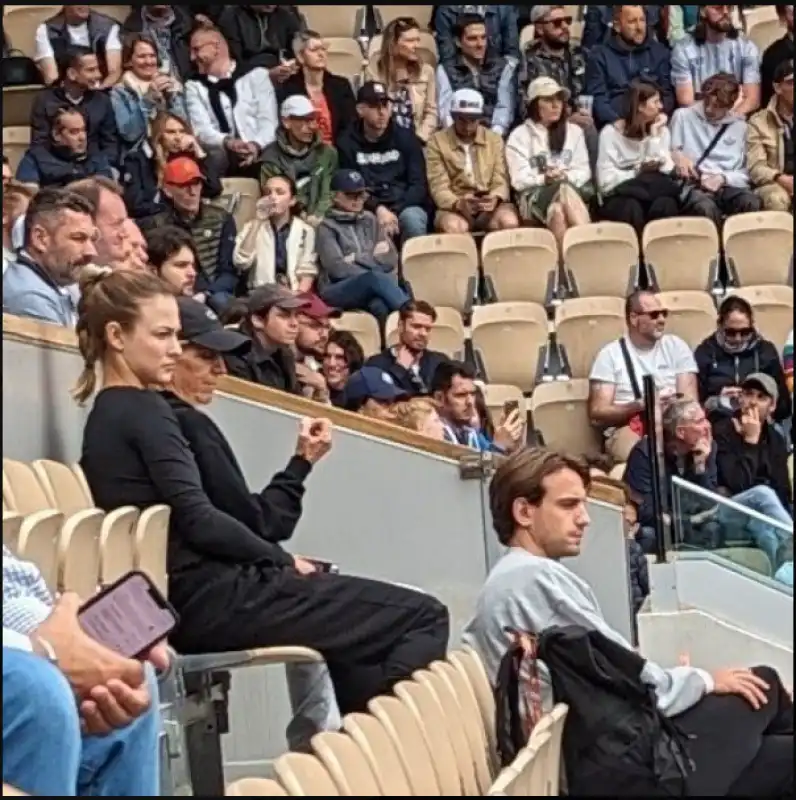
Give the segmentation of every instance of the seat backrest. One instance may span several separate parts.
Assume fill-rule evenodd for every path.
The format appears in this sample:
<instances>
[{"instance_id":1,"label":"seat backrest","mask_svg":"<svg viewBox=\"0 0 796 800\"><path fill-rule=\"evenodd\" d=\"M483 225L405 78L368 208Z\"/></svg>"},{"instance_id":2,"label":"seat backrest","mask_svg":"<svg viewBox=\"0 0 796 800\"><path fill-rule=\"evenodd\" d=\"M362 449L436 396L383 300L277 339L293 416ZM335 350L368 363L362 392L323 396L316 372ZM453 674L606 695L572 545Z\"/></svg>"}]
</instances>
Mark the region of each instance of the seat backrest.
<instances>
[{"instance_id":1,"label":"seat backrest","mask_svg":"<svg viewBox=\"0 0 796 800\"><path fill-rule=\"evenodd\" d=\"M455 358L464 348L465 331L461 315L456 309L443 306L435 308L437 317L432 329L428 345L429 349L439 351L447 355L451 358ZM386 342L388 347L397 346L399 335L399 312L395 312L388 317L385 327Z\"/></svg>"},{"instance_id":2,"label":"seat backrest","mask_svg":"<svg viewBox=\"0 0 796 800\"><path fill-rule=\"evenodd\" d=\"M32 58L35 52L35 34L39 25L58 13L62 7L55 5L47 5L45 6L32 6L11 10L3 15L3 30L11 48L20 50L26 55Z\"/></svg>"},{"instance_id":3,"label":"seat backrest","mask_svg":"<svg viewBox=\"0 0 796 800\"><path fill-rule=\"evenodd\" d=\"M351 333L357 340L362 347L366 358L376 354L380 351L380 335L377 321L371 314L360 312L345 312L338 318L331 321L335 329Z\"/></svg>"},{"instance_id":4,"label":"seat backrest","mask_svg":"<svg viewBox=\"0 0 796 800\"><path fill-rule=\"evenodd\" d=\"M730 294L742 297L751 304L755 312L756 324L761 334L775 344L778 350L782 350L793 327L793 315L794 299L793 288L788 286L773 285L771 286L752 286L733 289Z\"/></svg>"},{"instance_id":5,"label":"seat backrest","mask_svg":"<svg viewBox=\"0 0 796 800\"><path fill-rule=\"evenodd\" d=\"M534 302L542 304L546 302L551 277L558 266L558 248L553 234L547 228L523 228L511 230L489 232L484 239L481 254L484 271L493 281L498 300L511 302L515 301Z\"/></svg>"},{"instance_id":6,"label":"seat backrest","mask_svg":"<svg viewBox=\"0 0 796 800\"><path fill-rule=\"evenodd\" d=\"M248 222L254 219L256 215L256 204L261 195L259 184L254 178L223 178L222 183L222 191L224 196L237 196L237 203L233 213L238 231Z\"/></svg>"},{"instance_id":7,"label":"seat backrest","mask_svg":"<svg viewBox=\"0 0 796 800\"><path fill-rule=\"evenodd\" d=\"M326 6L322 4L299 5L300 11L306 20L309 30L316 31L325 37L357 37L361 31L356 30L358 14L365 6L355 4L349 5Z\"/></svg>"},{"instance_id":8,"label":"seat backrest","mask_svg":"<svg viewBox=\"0 0 796 800\"><path fill-rule=\"evenodd\" d=\"M121 24L125 22L130 12L130 6L124 5L107 5L101 4L99 5L91 5L90 8L95 11L110 17Z\"/></svg>"},{"instance_id":9,"label":"seat backrest","mask_svg":"<svg viewBox=\"0 0 796 800\"><path fill-rule=\"evenodd\" d=\"M762 211L733 215L726 219L723 232L725 254L733 262L741 285L784 284L788 281L793 250L793 215L787 212L775 211Z\"/></svg>"},{"instance_id":10,"label":"seat backrest","mask_svg":"<svg viewBox=\"0 0 796 800\"><path fill-rule=\"evenodd\" d=\"M347 78L351 79L361 74L366 63L363 57L362 51L358 42L350 37L329 37L325 39L327 46L327 58L329 71Z\"/></svg>"},{"instance_id":11,"label":"seat backrest","mask_svg":"<svg viewBox=\"0 0 796 800\"><path fill-rule=\"evenodd\" d=\"M100 558L99 547L100 535L104 514L100 509L89 509L74 513L66 518L58 541L58 591L75 593L84 600L91 598L97 591L100 581Z\"/></svg>"},{"instance_id":12,"label":"seat backrest","mask_svg":"<svg viewBox=\"0 0 796 800\"><path fill-rule=\"evenodd\" d=\"M597 354L602 347L624 335L626 327L624 312L625 301L618 297L585 297L565 300L556 310L556 330L559 344L565 348L572 378L588 378Z\"/></svg>"},{"instance_id":13,"label":"seat backrest","mask_svg":"<svg viewBox=\"0 0 796 800\"><path fill-rule=\"evenodd\" d=\"M639 260L639 250L638 239L632 227L624 223L600 222L568 228L563 241L563 255L564 263L574 276L580 296L626 296L629 288L631 269L637 265Z\"/></svg>"},{"instance_id":14,"label":"seat backrest","mask_svg":"<svg viewBox=\"0 0 796 800\"><path fill-rule=\"evenodd\" d=\"M662 308L666 308L671 312L666 327L666 333L679 336L693 349L714 332L716 323L716 308L712 296L704 292L690 291L680 292L663 292L658 295Z\"/></svg>"},{"instance_id":15,"label":"seat backrest","mask_svg":"<svg viewBox=\"0 0 796 800\"><path fill-rule=\"evenodd\" d=\"M62 511L67 515L94 507L91 498L86 496L84 489L73 470L65 464L47 459L41 459L31 463L31 467L43 489L51 506Z\"/></svg>"},{"instance_id":16,"label":"seat backrest","mask_svg":"<svg viewBox=\"0 0 796 800\"><path fill-rule=\"evenodd\" d=\"M343 721L343 729L360 747L377 781L382 796L412 796L412 787L401 763L400 757L389 735L381 722L372 714L353 713L347 715Z\"/></svg>"},{"instance_id":17,"label":"seat backrest","mask_svg":"<svg viewBox=\"0 0 796 800\"><path fill-rule=\"evenodd\" d=\"M139 509L133 507L122 507L107 514L103 519L100 533L99 546L100 563L99 570L100 585L106 586L114 582L135 568L135 528L140 515Z\"/></svg>"},{"instance_id":18,"label":"seat backrest","mask_svg":"<svg viewBox=\"0 0 796 800\"><path fill-rule=\"evenodd\" d=\"M382 24L385 28L393 19L406 16L414 18L421 26L422 30L427 30L431 20L433 6L427 5L400 5L402 4L390 5L381 4L373 6L380 15Z\"/></svg>"},{"instance_id":19,"label":"seat backrest","mask_svg":"<svg viewBox=\"0 0 796 800\"><path fill-rule=\"evenodd\" d=\"M526 401L522 391L519 387L511 385L503 384L487 383L483 388L484 396L488 412L493 425L497 426L502 418L504 406L508 402L517 402L521 416L526 415Z\"/></svg>"},{"instance_id":20,"label":"seat backrest","mask_svg":"<svg viewBox=\"0 0 796 800\"><path fill-rule=\"evenodd\" d=\"M655 220L647 224L643 232L642 243L646 265L654 267L658 287L661 291L678 290L695 290L704 291L709 289L711 266L719 256L719 237L717 229L710 219L698 217L677 217L663 220Z\"/></svg>"},{"instance_id":21,"label":"seat backrest","mask_svg":"<svg viewBox=\"0 0 796 800\"><path fill-rule=\"evenodd\" d=\"M284 797L289 796L287 792L278 782L269 779L255 778L245 778L237 781L227 787L226 796L243 796L247 797L262 796L280 796Z\"/></svg>"},{"instance_id":22,"label":"seat backrest","mask_svg":"<svg viewBox=\"0 0 796 800\"><path fill-rule=\"evenodd\" d=\"M539 753L547 759L545 769L548 785L551 790L550 794L558 795L561 788L562 744L564 729L568 712L568 705L559 702L550 712L543 715L533 729L529 744L534 745L542 735L549 736L549 742Z\"/></svg>"},{"instance_id":23,"label":"seat backrest","mask_svg":"<svg viewBox=\"0 0 796 800\"><path fill-rule=\"evenodd\" d=\"M148 508L142 511L136 524L134 533L135 547L135 567L149 576L161 592L166 596L168 581L167 574L167 552L170 511L169 506L159 505Z\"/></svg>"},{"instance_id":24,"label":"seat backrest","mask_svg":"<svg viewBox=\"0 0 796 800\"><path fill-rule=\"evenodd\" d=\"M30 513L24 517L18 536L17 553L20 559L32 562L36 565L50 591L54 594L58 591L58 546L60 534L64 523L64 515L57 511L49 510Z\"/></svg>"},{"instance_id":25,"label":"seat backrest","mask_svg":"<svg viewBox=\"0 0 796 800\"><path fill-rule=\"evenodd\" d=\"M274 771L279 781L285 788L289 796L341 796L340 792L325 767L316 756L302 753L285 753L274 762Z\"/></svg>"},{"instance_id":26,"label":"seat backrest","mask_svg":"<svg viewBox=\"0 0 796 800\"><path fill-rule=\"evenodd\" d=\"M26 515L35 512L55 508L53 502L49 500L37 476L28 464L8 458L3 458L3 490L4 500L9 509L13 510Z\"/></svg>"},{"instance_id":27,"label":"seat backrest","mask_svg":"<svg viewBox=\"0 0 796 800\"><path fill-rule=\"evenodd\" d=\"M327 770L342 796L353 796L358 797L377 796L381 794L378 782L364 753L355 740L347 734L338 732L323 732L314 736L312 740L313 751Z\"/></svg>"},{"instance_id":28,"label":"seat backrest","mask_svg":"<svg viewBox=\"0 0 796 800\"><path fill-rule=\"evenodd\" d=\"M508 792L509 796L528 797L550 796L558 794L558 787L554 792L550 784L547 768L549 763L548 755L551 739L549 731L537 735L526 747L521 750L511 767L516 771L516 776Z\"/></svg>"},{"instance_id":29,"label":"seat backrest","mask_svg":"<svg viewBox=\"0 0 796 800\"><path fill-rule=\"evenodd\" d=\"M13 553L17 552L19 532L24 518L21 514L11 511L3 511L3 544Z\"/></svg>"},{"instance_id":30,"label":"seat backrest","mask_svg":"<svg viewBox=\"0 0 796 800\"><path fill-rule=\"evenodd\" d=\"M591 425L588 410L589 380L585 379L576 379L568 381L557 381L539 384L531 399L531 410L535 430L542 433L545 445L552 448L587 456L596 456L602 452L602 438L598 430Z\"/></svg>"}]
</instances>

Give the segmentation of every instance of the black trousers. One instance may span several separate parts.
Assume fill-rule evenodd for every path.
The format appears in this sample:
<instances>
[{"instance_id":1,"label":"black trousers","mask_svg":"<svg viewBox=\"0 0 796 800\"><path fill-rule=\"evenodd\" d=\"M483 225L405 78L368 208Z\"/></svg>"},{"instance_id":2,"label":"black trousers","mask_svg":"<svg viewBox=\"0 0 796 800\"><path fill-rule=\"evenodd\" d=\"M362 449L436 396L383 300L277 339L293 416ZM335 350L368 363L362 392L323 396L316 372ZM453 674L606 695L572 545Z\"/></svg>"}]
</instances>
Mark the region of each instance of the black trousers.
<instances>
[{"instance_id":1,"label":"black trousers","mask_svg":"<svg viewBox=\"0 0 796 800\"><path fill-rule=\"evenodd\" d=\"M173 577L169 596L180 616L180 625L171 640L178 651L186 654L232 651L271 646L304 646L318 650L326 659L342 714L365 710L369 699L389 691L393 685L446 654L449 635L449 615L446 607L430 595L378 581L323 573L304 577L291 570L266 570L213 564Z\"/></svg>"},{"instance_id":2,"label":"black trousers","mask_svg":"<svg viewBox=\"0 0 796 800\"><path fill-rule=\"evenodd\" d=\"M602 220L627 223L632 226L640 237L646 224L653 220L669 218L677 216L679 212L679 204L677 198L664 195L650 198L649 201L643 201L638 198L624 195L615 195L604 198L603 203L599 210L599 215Z\"/></svg>"},{"instance_id":3,"label":"black trousers","mask_svg":"<svg viewBox=\"0 0 796 800\"><path fill-rule=\"evenodd\" d=\"M724 187L714 194L697 188L692 188L687 197L684 212L691 216L702 216L712 220L717 227L721 229L724 217L741 213L754 212L762 209L762 201L758 195L750 189L744 189L733 187Z\"/></svg>"}]
</instances>

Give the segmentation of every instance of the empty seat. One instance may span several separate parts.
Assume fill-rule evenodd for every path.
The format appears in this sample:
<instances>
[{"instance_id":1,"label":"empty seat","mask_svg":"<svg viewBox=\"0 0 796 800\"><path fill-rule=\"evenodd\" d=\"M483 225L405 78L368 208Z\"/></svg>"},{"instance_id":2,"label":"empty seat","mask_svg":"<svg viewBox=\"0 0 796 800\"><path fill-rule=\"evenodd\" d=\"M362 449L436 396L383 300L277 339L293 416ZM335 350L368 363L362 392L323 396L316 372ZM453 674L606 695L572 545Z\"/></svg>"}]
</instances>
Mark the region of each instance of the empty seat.
<instances>
[{"instance_id":1,"label":"empty seat","mask_svg":"<svg viewBox=\"0 0 796 800\"><path fill-rule=\"evenodd\" d=\"M526 228L513 230L496 231L488 233L484 239L482 249L482 263L485 275L490 278L499 301L522 301L546 304L551 296L558 264L558 248L553 234L546 228Z\"/></svg>"},{"instance_id":2,"label":"empty seat","mask_svg":"<svg viewBox=\"0 0 796 800\"><path fill-rule=\"evenodd\" d=\"M441 352L452 358L460 358L464 347L465 330L460 313L456 309L445 307L436 307L437 319L433 326L428 347L433 350ZM398 327L399 315L396 311L388 318L385 329L388 347L395 346L398 342Z\"/></svg>"},{"instance_id":3,"label":"empty seat","mask_svg":"<svg viewBox=\"0 0 796 800\"><path fill-rule=\"evenodd\" d=\"M488 413L492 422L493 426L497 427L502 419L506 403L511 402L517 402L520 413L523 417L526 413L526 402L522 390L515 386L510 385L489 383L484 386L483 390Z\"/></svg>"},{"instance_id":4,"label":"empty seat","mask_svg":"<svg viewBox=\"0 0 796 800\"><path fill-rule=\"evenodd\" d=\"M682 292L663 292L659 296L662 307L669 310L669 316L666 326L666 333L675 335L681 338L693 349L714 332L716 325L716 308L712 297L705 292L689 291Z\"/></svg>"},{"instance_id":5,"label":"empty seat","mask_svg":"<svg viewBox=\"0 0 796 800\"><path fill-rule=\"evenodd\" d=\"M328 71L352 79L361 74L365 63L360 45L356 40L349 37L332 37L325 39L327 46Z\"/></svg>"},{"instance_id":6,"label":"empty seat","mask_svg":"<svg viewBox=\"0 0 796 800\"><path fill-rule=\"evenodd\" d=\"M597 354L603 346L623 336L627 330L624 311L625 301L618 297L588 297L565 300L556 310L556 330L558 343L565 348L571 378L588 378Z\"/></svg>"},{"instance_id":7,"label":"empty seat","mask_svg":"<svg viewBox=\"0 0 796 800\"><path fill-rule=\"evenodd\" d=\"M542 306L531 303L497 303L492 305L474 307L472 319L472 345L482 356L489 382L517 385L524 393L532 391L537 381L537 373L540 360L540 348L545 347L548 337L548 324L546 312Z\"/></svg>"},{"instance_id":8,"label":"empty seat","mask_svg":"<svg viewBox=\"0 0 796 800\"><path fill-rule=\"evenodd\" d=\"M4 155L8 158L12 173L16 173L17 168L28 147L29 147L31 134L29 126L26 125L22 126L8 126L3 128L2 139L2 150Z\"/></svg>"},{"instance_id":9,"label":"empty seat","mask_svg":"<svg viewBox=\"0 0 796 800\"><path fill-rule=\"evenodd\" d=\"M312 740L312 748L318 758L325 767L338 789L341 796L351 796L358 797L377 796L381 794L378 782L366 757L356 741L345 733L333 732L324 732L314 736Z\"/></svg>"},{"instance_id":10,"label":"empty seat","mask_svg":"<svg viewBox=\"0 0 796 800\"><path fill-rule=\"evenodd\" d=\"M785 30L776 13L776 7L772 6L760 6L743 10L743 21L748 37L758 48L762 54L770 44L779 39L784 35Z\"/></svg>"},{"instance_id":11,"label":"empty seat","mask_svg":"<svg viewBox=\"0 0 796 800\"><path fill-rule=\"evenodd\" d=\"M100 509L89 509L77 512L68 517L65 521L58 540L58 576L57 580L59 591L73 592L86 601L95 594L99 585L100 552L99 547L100 534L104 516Z\"/></svg>"},{"instance_id":12,"label":"empty seat","mask_svg":"<svg viewBox=\"0 0 796 800\"><path fill-rule=\"evenodd\" d=\"M55 508L54 504L48 498L42 486L32 468L27 464L11 459L3 458L3 499L9 510L13 510L25 515L35 512Z\"/></svg>"},{"instance_id":13,"label":"empty seat","mask_svg":"<svg viewBox=\"0 0 796 800\"><path fill-rule=\"evenodd\" d=\"M778 350L782 351L789 334L792 330L794 325L794 293L792 287L777 285L769 286L750 286L732 290L731 294L743 297L752 305L755 313L756 325L761 334L775 344Z\"/></svg>"},{"instance_id":14,"label":"empty seat","mask_svg":"<svg viewBox=\"0 0 796 800\"><path fill-rule=\"evenodd\" d=\"M10 48L20 50L26 55L32 58L35 52L35 36L38 26L51 17L59 13L61 6L53 5L29 6L8 11L3 17L3 31L8 41Z\"/></svg>"},{"instance_id":15,"label":"empty seat","mask_svg":"<svg viewBox=\"0 0 796 800\"><path fill-rule=\"evenodd\" d=\"M717 276L719 251L719 237L717 229L711 220L698 217L677 217L653 221L647 224L643 232L642 241L645 264L652 268L655 282L660 291L678 291L687 290L710 291Z\"/></svg>"},{"instance_id":16,"label":"empty seat","mask_svg":"<svg viewBox=\"0 0 796 800\"><path fill-rule=\"evenodd\" d=\"M404 278L411 284L414 296L437 306L448 306L462 312L475 292L478 267L478 257L474 239L468 234L434 234L434 235L415 237L405 242L402 251L402 269Z\"/></svg>"},{"instance_id":17,"label":"empty seat","mask_svg":"<svg viewBox=\"0 0 796 800\"><path fill-rule=\"evenodd\" d=\"M135 568L145 573L166 597L168 588L167 558L168 533L170 514L170 507L163 505L157 505L142 511L136 523L134 533L134 541L135 551L134 560Z\"/></svg>"},{"instance_id":18,"label":"empty seat","mask_svg":"<svg viewBox=\"0 0 796 800\"><path fill-rule=\"evenodd\" d=\"M108 585L114 582L135 568L135 528L139 518L139 510L134 507L121 507L107 514L102 522L99 539L99 581L101 585Z\"/></svg>"},{"instance_id":19,"label":"empty seat","mask_svg":"<svg viewBox=\"0 0 796 800\"><path fill-rule=\"evenodd\" d=\"M334 782L325 767L315 756L301 753L285 753L274 762L274 770L280 782L285 788L289 796L341 796Z\"/></svg>"},{"instance_id":20,"label":"empty seat","mask_svg":"<svg viewBox=\"0 0 796 800\"><path fill-rule=\"evenodd\" d=\"M626 297L634 286L637 275L639 256L638 238L632 227L624 223L598 222L567 229L563 243L563 258L571 281L579 296L609 296Z\"/></svg>"},{"instance_id":21,"label":"empty seat","mask_svg":"<svg viewBox=\"0 0 796 800\"><path fill-rule=\"evenodd\" d=\"M794 231L792 213L776 211L761 211L734 215L726 219L723 231L724 250L741 286L752 285L770 285L785 284L792 280L791 270Z\"/></svg>"},{"instance_id":22,"label":"empty seat","mask_svg":"<svg viewBox=\"0 0 796 800\"><path fill-rule=\"evenodd\" d=\"M409 780L403 768L397 751L385 728L377 718L371 714L353 713L346 716L343 721L343 729L360 747L377 781L381 796L411 796L412 792Z\"/></svg>"},{"instance_id":23,"label":"empty seat","mask_svg":"<svg viewBox=\"0 0 796 800\"><path fill-rule=\"evenodd\" d=\"M306 20L308 29L315 31L326 37L356 37L360 35L360 28L363 20L364 6L360 5L342 5L328 6L321 4L319 5L300 5L299 10Z\"/></svg>"},{"instance_id":24,"label":"empty seat","mask_svg":"<svg viewBox=\"0 0 796 800\"><path fill-rule=\"evenodd\" d=\"M261 198L260 186L254 178L222 178L222 198L225 198L227 203L234 204L229 206L232 210L237 229L241 230L244 225L256 217L256 203Z\"/></svg>"},{"instance_id":25,"label":"empty seat","mask_svg":"<svg viewBox=\"0 0 796 800\"><path fill-rule=\"evenodd\" d=\"M385 27L393 20L399 17L410 17L415 19L420 25L423 30L427 30L430 24L433 6L429 5L405 5L397 4L395 5L375 5L374 9L378 15L380 24Z\"/></svg>"},{"instance_id":26,"label":"empty seat","mask_svg":"<svg viewBox=\"0 0 796 800\"><path fill-rule=\"evenodd\" d=\"M29 86L3 87L2 92L3 105L2 112L2 120L4 128L9 127L30 127L32 107L36 97L42 90L42 86L31 85Z\"/></svg>"},{"instance_id":27,"label":"empty seat","mask_svg":"<svg viewBox=\"0 0 796 800\"><path fill-rule=\"evenodd\" d=\"M535 391L530 402L534 427L542 436L545 445L552 448L581 455L594 456L602 452L602 438L598 430L591 425L588 412L589 381L585 379L575 379L566 382L558 381L540 384Z\"/></svg>"},{"instance_id":28,"label":"empty seat","mask_svg":"<svg viewBox=\"0 0 796 800\"><path fill-rule=\"evenodd\" d=\"M68 466L60 462L44 459L32 462L31 467L38 479L47 498L50 507L59 509L67 515L93 507L92 497L86 495L84 487L78 479L74 471Z\"/></svg>"},{"instance_id":29,"label":"empty seat","mask_svg":"<svg viewBox=\"0 0 796 800\"><path fill-rule=\"evenodd\" d=\"M24 518L21 514L11 511L3 511L3 543L10 551L15 553L17 550L19 532Z\"/></svg>"},{"instance_id":30,"label":"empty seat","mask_svg":"<svg viewBox=\"0 0 796 800\"><path fill-rule=\"evenodd\" d=\"M25 516L19 530L17 546L17 553L20 559L32 562L38 567L43 579L50 590L54 595L58 590L58 545L60 533L64 522L64 514L50 509L31 513Z\"/></svg>"},{"instance_id":31,"label":"empty seat","mask_svg":"<svg viewBox=\"0 0 796 800\"><path fill-rule=\"evenodd\" d=\"M339 318L331 320L335 329L350 332L357 340L363 349L366 359L380 351L380 335L378 323L371 314L364 312L345 312Z\"/></svg>"},{"instance_id":32,"label":"empty seat","mask_svg":"<svg viewBox=\"0 0 796 800\"><path fill-rule=\"evenodd\" d=\"M285 790L278 782L269 779L255 778L245 778L237 781L227 787L226 796L243 796L247 797L262 796L280 796L285 797L289 796Z\"/></svg>"}]
</instances>

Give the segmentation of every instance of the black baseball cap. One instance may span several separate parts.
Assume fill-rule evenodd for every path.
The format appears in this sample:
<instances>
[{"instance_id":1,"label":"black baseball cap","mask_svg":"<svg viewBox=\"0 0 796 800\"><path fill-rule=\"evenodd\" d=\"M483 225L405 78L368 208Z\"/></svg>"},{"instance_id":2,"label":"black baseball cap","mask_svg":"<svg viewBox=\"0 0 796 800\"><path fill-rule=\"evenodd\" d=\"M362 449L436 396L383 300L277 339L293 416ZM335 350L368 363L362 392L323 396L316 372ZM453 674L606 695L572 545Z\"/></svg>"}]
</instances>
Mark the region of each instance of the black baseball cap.
<instances>
[{"instance_id":1,"label":"black baseball cap","mask_svg":"<svg viewBox=\"0 0 796 800\"><path fill-rule=\"evenodd\" d=\"M248 349L251 345L251 340L243 334L237 331L225 328L214 311L205 305L189 297L177 297L180 318L181 332L180 337L182 341L193 344L219 354L225 354Z\"/></svg>"},{"instance_id":2,"label":"black baseball cap","mask_svg":"<svg viewBox=\"0 0 796 800\"><path fill-rule=\"evenodd\" d=\"M357 95L357 103L361 103L367 105L383 105L390 102L390 97L385 84L377 81L367 81L359 89Z\"/></svg>"}]
</instances>

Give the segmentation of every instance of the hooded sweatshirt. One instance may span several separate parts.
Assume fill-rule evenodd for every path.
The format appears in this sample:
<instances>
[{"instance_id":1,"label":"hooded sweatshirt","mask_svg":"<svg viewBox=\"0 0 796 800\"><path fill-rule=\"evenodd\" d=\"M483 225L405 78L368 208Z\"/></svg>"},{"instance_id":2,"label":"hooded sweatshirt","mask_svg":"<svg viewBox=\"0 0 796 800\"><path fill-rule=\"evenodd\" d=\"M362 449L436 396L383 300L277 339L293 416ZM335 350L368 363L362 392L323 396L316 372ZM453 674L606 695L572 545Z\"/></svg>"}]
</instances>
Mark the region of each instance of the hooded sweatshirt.
<instances>
[{"instance_id":1,"label":"hooded sweatshirt","mask_svg":"<svg viewBox=\"0 0 796 800\"><path fill-rule=\"evenodd\" d=\"M420 142L413 130L402 128L391 121L384 133L378 140L372 141L365 137L363 124L360 120L341 134L336 144L341 168L356 170L362 174L371 193L365 207L374 213L378 206L385 206L395 214L400 214L404 209L414 206L426 206L428 197L423 150Z\"/></svg>"},{"instance_id":2,"label":"hooded sweatshirt","mask_svg":"<svg viewBox=\"0 0 796 800\"><path fill-rule=\"evenodd\" d=\"M699 161L719 131L723 130L723 133L707 156L701 161L700 172L708 174L717 174L724 177L728 186L744 189L749 188L749 177L746 165L746 150L747 124L745 119L730 114L718 122L710 122L705 115L703 102L698 102L692 106L678 109L673 116L671 125L672 147L673 151L680 151L694 163Z\"/></svg>"}]
</instances>

